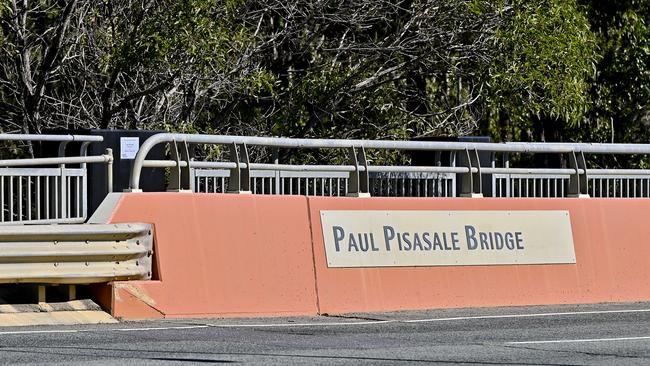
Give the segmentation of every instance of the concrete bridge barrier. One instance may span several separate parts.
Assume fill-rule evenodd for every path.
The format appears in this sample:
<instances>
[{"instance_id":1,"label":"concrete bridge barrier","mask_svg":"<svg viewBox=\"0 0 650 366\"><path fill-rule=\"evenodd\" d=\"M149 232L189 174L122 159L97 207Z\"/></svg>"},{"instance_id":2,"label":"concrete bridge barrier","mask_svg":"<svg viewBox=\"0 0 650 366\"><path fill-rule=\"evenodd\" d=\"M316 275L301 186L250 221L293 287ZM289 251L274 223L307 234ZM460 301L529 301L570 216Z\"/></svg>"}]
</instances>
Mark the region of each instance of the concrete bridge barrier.
<instances>
[{"instance_id":1,"label":"concrete bridge barrier","mask_svg":"<svg viewBox=\"0 0 650 366\"><path fill-rule=\"evenodd\" d=\"M437 308L644 301L650 300L650 245L650 228L644 215L650 208L650 201L639 199L501 199L344 198L178 193L127 193L114 200L107 222L148 222L155 225L154 272L152 281L131 281L116 283L104 292L104 303L116 317L128 318L275 315L333 313ZM350 227L362 227L373 233L374 243L364 243L364 235L351 246L349 235L338 241L340 253L327 246L343 235L338 231L323 230L323 213L329 216L327 226L338 217L343 218L337 225L350 235ZM384 227L391 226L396 231L411 231L411 253L387 253L385 241L390 238L391 250L398 251L397 237ZM341 213L353 214L386 213L386 220L345 220ZM512 239L518 231L520 242L499 243L497 232L513 229ZM421 237L419 246L413 243L414 232L431 228L427 243ZM475 225L476 249L473 242L462 228ZM479 243L479 233L493 232L492 242ZM447 243L435 243L434 236L448 231ZM436 215L457 215L450 219L430 219ZM504 220L502 215L523 216L517 220ZM457 231L457 243L451 243L451 236ZM403 220L402 215L411 215L415 220ZM404 252L407 246L404 241L400 250Z\"/></svg>"}]
</instances>

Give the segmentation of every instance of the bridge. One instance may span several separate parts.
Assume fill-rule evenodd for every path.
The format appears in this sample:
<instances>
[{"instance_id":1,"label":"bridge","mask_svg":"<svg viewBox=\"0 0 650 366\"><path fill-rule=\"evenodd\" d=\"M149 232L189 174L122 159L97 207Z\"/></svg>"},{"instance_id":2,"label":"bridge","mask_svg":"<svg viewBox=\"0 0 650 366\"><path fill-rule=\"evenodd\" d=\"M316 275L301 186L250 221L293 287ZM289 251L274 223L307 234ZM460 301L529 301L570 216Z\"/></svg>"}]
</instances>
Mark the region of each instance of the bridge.
<instances>
[{"instance_id":1,"label":"bridge","mask_svg":"<svg viewBox=\"0 0 650 366\"><path fill-rule=\"evenodd\" d=\"M0 135L0 140L57 144L57 157L0 159L0 284L30 284L39 303L48 303L51 291L65 289L65 300L74 301L81 291L117 319L140 319L217 316L222 317L300 315L526 305L586 304L650 300L646 213L650 207L650 170L622 164L631 156L650 155L650 144L518 143L305 139L160 133L142 141L133 159L126 189L114 190L114 156L111 148L96 156L88 153L90 145L102 143L102 136L74 135ZM145 169L164 170L165 183L158 193L142 190ZM89 207L89 190L102 190L104 198L99 208ZM89 179L90 168L105 170L105 182ZM155 147L165 152L163 159L149 157Z\"/></svg>"}]
</instances>

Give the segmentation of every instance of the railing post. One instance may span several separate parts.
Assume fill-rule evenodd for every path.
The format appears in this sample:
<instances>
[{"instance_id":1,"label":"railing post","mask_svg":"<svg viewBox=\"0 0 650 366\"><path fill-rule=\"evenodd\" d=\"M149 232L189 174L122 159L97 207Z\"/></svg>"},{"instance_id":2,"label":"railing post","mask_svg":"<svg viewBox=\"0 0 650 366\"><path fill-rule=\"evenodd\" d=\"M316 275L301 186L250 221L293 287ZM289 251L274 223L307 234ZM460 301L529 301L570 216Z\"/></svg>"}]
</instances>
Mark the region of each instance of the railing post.
<instances>
[{"instance_id":1,"label":"railing post","mask_svg":"<svg viewBox=\"0 0 650 366\"><path fill-rule=\"evenodd\" d=\"M67 183L66 164L60 164L59 167L60 171L60 175L59 177L60 181L59 190L59 202L56 202L56 206L61 219L65 219L68 215L67 210ZM58 149L58 157L65 157L65 151L68 141L60 142Z\"/></svg>"},{"instance_id":2,"label":"railing post","mask_svg":"<svg viewBox=\"0 0 650 366\"><path fill-rule=\"evenodd\" d=\"M511 192L512 179L510 174L508 174L505 181L506 187L506 196L504 197L510 198L512 190ZM503 154L504 163L503 161L504 168L510 168L510 161L509 152L508 154L507 152Z\"/></svg>"},{"instance_id":3,"label":"railing post","mask_svg":"<svg viewBox=\"0 0 650 366\"><path fill-rule=\"evenodd\" d=\"M67 145L69 141L63 141L59 143L58 150L58 157L65 157L65 150Z\"/></svg>"},{"instance_id":4,"label":"railing post","mask_svg":"<svg viewBox=\"0 0 650 366\"><path fill-rule=\"evenodd\" d=\"M452 177L451 188L452 190L451 197L456 197L457 195L457 179L458 173L453 173ZM457 165L457 151L451 151L449 152L450 162L450 166L452 167L456 167Z\"/></svg>"},{"instance_id":5,"label":"railing post","mask_svg":"<svg viewBox=\"0 0 650 366\"><path fill-rule=\"evenodd\" d=\"M83 163L79 165L83 171L82 180L82 191L81 196L82 216L84 219L88 217L88 174L87 163ZM88 147L91 143L90 141L82 142L80 149L80 156L86 157L88 152ZM40 201L39 204L37 207L40 207ZM111 151L111 157L112 155L112 149ZM112 168L111 171L112 174ZM107 174L108 177L108 171ZM76 198L79 199L79 197Z\"/></svg>"},{"instance_id":6,"label":"railing post","mask_svg":"<svg viewBox=\"0 0 650 366\"><path fill-rule=\"evenodd\" d=\"M172 159L177 163L171 170L170 175L170 182L167 190L171 192L194 192L195 184L194 170L191 166L192 157L193 153L191 153L186 141L184 141L182 146L179 150L178 141L172 141L171 155Z\"/></svg>"},{"instance_id":7,"label":"railing post","mask_svg":"<svg viewBox=\"0 0 650 366\"><path fill-rule=\"evenodd\" d=\"M358 150L354 147L350 147L348 150L348 154L351 162L355 167L354 171L350 173L350 177L348 181L348 191L347 196L352 197L370 197L369 188L369 178L368 167L365 150L362 145Z\"/></svg>"},{"instance_id":8,"label":"railing post","mask_svg":"<svg viewBox=\"0 0 650 366\"><path fill-rule=\"evenodd\" d=\"M482 182L481 169L478 151L475 149L471 151L469 149L465 149L465 157L464 161L465 165L468 169L467 173L463 174L461 185L461 197L465 197L478 198L483 197L482 190ZM476 173L472 172L473 168L476 168Z\"/></svg>"},{"instance_id":9,"label":"railing post","mask_svg":"<svg viewBox=\"0 0 650 366\"><path fill-rule=\"evenodd\" d=\"M274 185L275 189L275 194L278 195L282 194L281 189L281 175L279 169L274 170L274 177L275 181ZM273 148L272 151L272 156L273 164L278 165L279 163L279 148Z\"/></svg>"},{"instance_id":10,"label":"railing post","mask_svg":"<svg viewBox=\"0 0 650 366\"><path fill-rule=\"evenodd\" d=\"M494 174L491 174L492 187L491 197L497 197L496 191L497 187L497 184L496 179ZM496 153L491 151L490 155L491 165L492 168L496 168Z\"/></svg>"},{"instance_id":11,"label":"railing post","mask_svg":"<svg viewBox=\"0 0 650 366\"><path fill-rule=\"evenodd\" d=\"M236 143L232 143L229 147L230 151L230 160L236 164L235 168L230 169L230 173L227 193L244 194L252 194L250 187L250 162L246 144L241 144L241 155L238 147ZM242 167L242 158L244 161L246 167Z\"/></svg>"},{"instance_id":12,"label":"railing post","mask_svg":"<svg viewBox=\"0 0 650 366\"><path fill-rule=\"evenodd\" d=\"M581 150L577 153L574 151L569 154L569 164L570 168L575 170L575 173L570 176L569 180L568 197L577 198L589 198L588 189L588 178L587 173L586 160L583 152ZM579 173L583 170L583 174Z\"/></svg>"},{"instance_id":13,"label":"railing post","mask_svg":"<svg viewBox=\"0 0 650 366\"><path fill-rule=\"evenodd\" d=\"M178 147L175 139L171 144L170 152L171 158L175 161L176 165L170 169L170 173L169 178L170 180L166 191L175 192L180 191L181 187L180 154L178 151Z\"/></svg>"},{"instance_id":14,"label":"railing post","mask_svg":"<svg viewBox=\"0 0 650 366\"><path fill-rule=\"evenodd\" d=\"M107 193L112 193L114 189L113 178L113 164L114 160L113 156L113 152L111 148L107 148L104 154L108 156L108 160L106 164L106 172L107 182L106 180L107 188ZM86 212L86 205L84 199L84 212ZM88 183L84 180L84 186Z\"/></svg>"},{"instance_id":15,"label":"railing post","mask_svg":"<svg viewBox=\"0 0 650 366\"><path fill-rule=\"evenodd\" d=\"M64 219L67 218L67 199L68 201L67 192L67 183L66 164L59 164L60 173L59 180L60 178L59 193L58 197L60 202L56 202L55 205L57 213L60 214L60 218ZM68 141L63 141L59 143L58 150L58 157L65 157L65 151ZM19 200L19 204L21 204L20 199Z\"/></svg>"}]
</instances>

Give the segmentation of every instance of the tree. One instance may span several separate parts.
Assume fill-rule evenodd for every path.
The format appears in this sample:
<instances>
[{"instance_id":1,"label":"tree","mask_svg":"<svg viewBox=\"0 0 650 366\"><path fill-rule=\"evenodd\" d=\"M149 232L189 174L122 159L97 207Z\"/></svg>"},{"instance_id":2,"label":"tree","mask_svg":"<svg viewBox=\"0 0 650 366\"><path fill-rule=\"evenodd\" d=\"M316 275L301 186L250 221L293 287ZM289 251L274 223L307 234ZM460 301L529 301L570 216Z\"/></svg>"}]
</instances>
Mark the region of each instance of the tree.
<instances>
[{"instance_id":1,"label":"tree","mask_svg":"<svg viewBox=\"0 0 650 366\"><path fill-rule=\"evenodd\" d=\"M196 108L194 95L225 90L231 93L257 67L249 62L250 55L248 29L239 22L237 11L243 4L237 0L218 2L203 0L150 0L141 2L124 0L108 0L97 2L83 2L76 0L12 0L0 15L4 40L0 54L0 92L4 97L0 104L5 129L38 132L47 128L159 128L170 122L177 123L190 121Z\"/></svg>"},{"instance_id":2,"label":"tree","mask_svg":"<svg viewBox=\"0 0 650 366\"><path fill-rule=\"evenodd\" d=\"M516 0L512 4L505 22L497 32L496 52L487 76L490 89L487 102L492 114L488 120L490 132L496 139L522 141L554 141L571 140L572 136L564 135L571 127L585 127L586 122L584 116L592 104L588 93L597 57L595 43L584 9L573 1L546 0L539 2Z\"/></svg>"},{"instance_id":3,"label":"tree","mask_svg":"<svg viewBox=\"0 0 650 366\"><path fill-rule=\"evenodd\" d=\"M1 59L0 80L2 84L2 102L0 102L0 110L5 128L21 130L25 133L36 133L42 130L42 116L51 83L58 78L61 65L71 56L69 52L71 45L69 33L70 24L78 4L78 0L70 0L61 6L51 7L45 2L31 3L27 0L12 0L4 3L0 7L1 18L0 23L3 39L0 55Z\"/></svg>"},{"instance_id":4,"label":"tree","mask_svg":"<svg viewBox=\"0 0 650 366\"><path fill-rule=\"evenodd\" d=\"M456 135L471 132L483 114L477 103L483 93L482 83L476 70L489 61L490 39L500 20L500 11L486 2L473 0L383 1L364 0L356 2L303 0L289 4L276 0L243 1L171 0L80 2L76 0L23 0L11 3L1 20L8 42L4 43L0 92L7 96L0 107L9 123L31 132L53 127L164 128L251 134L319 135L370 137L405 137L444 134Z\"/></svg>"},{"instance_id":5,"label":"tree","mask_svg":"<svg viewBox=\"0 0 650 366\"><path fill-rule=\"evenodd\" d=\"M492 35L500 20L499 8L482 1L453 0L449 1L321 1L301 0L287 6L284 2L272 1L258 2L250 11L259 15L257 41L262 44L261 66L270 81L257 93L246 94L227 107L243 111L234 114L267 122L267 133L295 136L326 136L368 138L405 138L442 135L463 135L473 131L483 111L476 107L483 91L478 70L489 61L489 48Z\"/></svg>"},{"instance_id":6,"label":"tree","mask_svg":"<svg viewBox=\"0 0 650 366\"><path fill-rule=\"evenodd\" d=\"M596 36L599 52L601 56L597 66L597 73L591 89L591 94L594 104L588 116L598 127L597 131L601 140L613 142L647 142L650 137L650 7L649 1L631 0L616 0L607 2L593 1L582 1L587 7L592 30Z\"/></svg>"}]
</instances>

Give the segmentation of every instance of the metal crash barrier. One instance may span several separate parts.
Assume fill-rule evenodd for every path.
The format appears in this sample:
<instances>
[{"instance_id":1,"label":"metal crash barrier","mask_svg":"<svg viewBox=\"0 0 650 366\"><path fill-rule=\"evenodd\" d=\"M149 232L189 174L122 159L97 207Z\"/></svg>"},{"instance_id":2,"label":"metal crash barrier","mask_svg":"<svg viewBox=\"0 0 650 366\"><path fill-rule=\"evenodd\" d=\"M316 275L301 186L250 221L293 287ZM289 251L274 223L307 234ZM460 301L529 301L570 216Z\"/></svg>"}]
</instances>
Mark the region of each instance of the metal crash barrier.
<instances>
[{"instance_id":1,"label":"metal crash barrier","mask_svg":"<svg viewBox=\"0 0 650 366\"><path fill-rule=\"evenodd\" d=\"M650 169L633 169L590 167L588 157L599 155L650 155L650 144L529 143L493 143L471 142L359 140L305 139L243 136L199 135L161 133L151 137L144 142L135 159L130 182L131 191L140 191L140 172L144 167L170 168L168 190L207 193L236 193L331 196L454 197L493 197L504 198L523 197L546 198L577 197L610 197L615 198L650 197ZM279 163L278 149L311 150L342 150L347 152L347 161L341 163L303 165ZM420 151L430 154L430 164L422 166L408 165L373 165L371 151L407 152ZM565 162L564 166L555 167L535 166L514 166L513 155L533 156L539 154L554 155ZM196 145L211 145L229 149L228 161L210 161L199 159L194 155ZM170 160L147 160L148 153L158 144L169 144ZM265 148L273 151L272 161L262 162L251 158L251 148ZM486 154L490 157L486 165L480 157Z\"/></svg>"},{"instance_id":2,"label":"metal crash barrier","mask_svg":"<svg viewBox=\"0 0 650 366\"><path fill-rule=\"evenodd\" d=\"M148 224L71 224L69 225L25 225L5 226L0 228L0 283L82 284L96 283L123 280L150 279L152 268L153 238L153 226Z\"/></svg>"}]
</instances>

